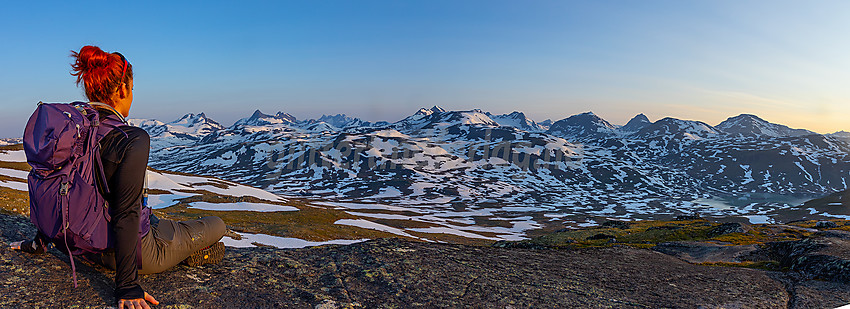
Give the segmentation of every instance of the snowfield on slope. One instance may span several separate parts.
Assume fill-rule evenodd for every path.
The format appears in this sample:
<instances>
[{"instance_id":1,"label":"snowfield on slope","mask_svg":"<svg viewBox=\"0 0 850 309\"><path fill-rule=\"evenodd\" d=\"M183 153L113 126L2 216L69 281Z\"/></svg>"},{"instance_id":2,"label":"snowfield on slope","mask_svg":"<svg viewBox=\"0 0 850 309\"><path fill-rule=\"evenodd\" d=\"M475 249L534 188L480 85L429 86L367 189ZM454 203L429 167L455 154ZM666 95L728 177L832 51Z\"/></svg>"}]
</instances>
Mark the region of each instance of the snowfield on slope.
<instances>
[{"instance_id":1,"label":"snowfield on slope","mask_svg":"<svg viewBox=\"0 0 850 309\"><path fill-rule=\"evenodd\" d=\"M205 190L217 194L233 196L252 196L260 199L285 203L286 199L264 190L251 187L228 181L208 177L179 175L175 174L158 172L149 170L147 174L148 176L148 188L169 191L175 191L182 190L186 191L191 190Z\"/></svg>"},{"instance_id":2,"label":"snowfield on slope","mask_svg":"<svg viewBox=\"0 0 850 309\"><path fill-rule=\"evenodd\" d=\"M27 162L27 159L25 154L23 150L8 150L6 151L0 150L0 161L13 162Z\"/></svg>"}]
</instances>

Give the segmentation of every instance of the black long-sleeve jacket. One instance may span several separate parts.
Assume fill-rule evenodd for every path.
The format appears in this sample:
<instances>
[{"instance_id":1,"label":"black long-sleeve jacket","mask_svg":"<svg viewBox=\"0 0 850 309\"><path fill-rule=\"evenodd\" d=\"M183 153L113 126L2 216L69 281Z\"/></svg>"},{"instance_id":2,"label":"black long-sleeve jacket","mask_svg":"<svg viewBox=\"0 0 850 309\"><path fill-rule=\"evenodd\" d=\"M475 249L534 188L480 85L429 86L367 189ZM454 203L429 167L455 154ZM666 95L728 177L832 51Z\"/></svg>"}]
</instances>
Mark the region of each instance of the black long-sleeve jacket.
<instances>
[{"instance_id":1,"label":"black long-sleeve jacket","mask_svg":"<svg viewBox=\"0 0 850 309\"><path fill-rule=\"evenodd\" d=\"M146 131L136 127L122 126L107 134L101 141L101 156L106 182L110 192L105 196L110 211L111 221L111 229L114 234L114 248L116 263L116 270L115 281L116 285L115 294L116 299L132 299L143 298L144 292L139 283L138 268L139 225L146 171L150 146L150 138Z\"/></svg>"}]
</instances>

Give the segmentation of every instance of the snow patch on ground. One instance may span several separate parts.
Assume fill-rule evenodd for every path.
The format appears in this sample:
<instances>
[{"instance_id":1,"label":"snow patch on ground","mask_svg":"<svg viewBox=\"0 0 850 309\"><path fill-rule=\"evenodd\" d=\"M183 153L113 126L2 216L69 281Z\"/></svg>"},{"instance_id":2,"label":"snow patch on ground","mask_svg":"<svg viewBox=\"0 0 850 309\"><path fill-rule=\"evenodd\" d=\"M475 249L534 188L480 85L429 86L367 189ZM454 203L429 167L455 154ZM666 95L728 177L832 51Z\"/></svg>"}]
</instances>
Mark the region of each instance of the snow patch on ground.
<instances>
[{"instance_id":1,"label":"snow patch on ground","mask_svg":"<svg viewBox=\"0 0 850 309\"><path fill-rule=\"evenodd\" d=\"M278 248L301 248L333 244L340 245L346 245L370 240L369 239L349 240L333 240L321 242L308 241L303 239L284 237L274 236L263 234L238 233L242 238L238 240L226 236L221 239L225 246L234 247L257 247L253 243L277 247Z\"/></svg>"},{"instance_id":2,"label":"snow patch on ground","mask_svg":"<svg viewBox=\"0 0 850 309\"><path fill-rule=\"evenodd\" d=\"M388 187L381 189L381 193L372 197L376 198L390 198L402 196L402 192L400 191L394 187Z\"/></svg>"},{"instance_id":3,"label":"snow patch on ground","mask_svg":"<svg viewBox=\"0 0 850 309\"><path fill-rule=\"evenodd\" d=\"M24 171L12 169L4 168L0 168L0 175L1 175L18 178L23 179L27 179L29 173L28 171Z\"/></svg>"},{"instance_id":4,"label":"snow patch on ground","mask_svg":"<svg viewBox=\"0 0 850 309\"><path fill-rule=\"evenodd\" d=\"M472 233L466 232L459 230L447 227L430 227L426 228L412 228L407 230L424 233L441 234L450 234L468 238L474 238L490 240L500 240L500 238L495 238L487 237Z\"/></svg>"},{"instance_id":5,"label":"snow patch on ground","mask_svg":"<svg viewBox=\"0 0 850 309\"><path fill-rule=\"evenodd\" d=\"M5 187L20 191L28 191L28 184L23 182L5 181L0 181L0 187Z\"/></svg>"},{"instance_id":6,"label":"snow patch on ground","mask_svg":"<svg viewBox=\"0 0 850 309\"><path fill-rule=\"evenodd\" d=\"M0 180L0 187L5 187L16 190L21 191L28 191L28 185L25 181L27 178L29 172L12 169L4 168L0 168L0 175L16 178L24 180L24 181Z\"/></svg>"},{"instance_id":7,"label":"snow patch on ground","mask_svg":"<svg viewBox=\"0 0 850 309\"><path fill-rule=\"evenodd\" d=\"M831 214L824 212L819 214L825 216L829 217L838 218L848 220L850 220L850 215L837 215Z\"/></svg>"},{"instance_id":8,"label":"snow patch on ground","mask_svg":"<svg viewBox=\"0 0 850 309\"><path fill-rule=\"evenodd\" d=\"M23 150L17 150L13 151L0 151L0 161L15 162L27 162L27 159L25 154Z\"/></svg>"},{"instance_id":9,"label":"snow patch on ground","mask_svg":"<svg viewBox=\"0 0 850 309\"><path fill-rule=\"evenodd\" d=\"M409 234L400 229L376 223L367 220L361 219L341 219L334 222L334 224L345 225L358 227L366 229L371 229L386 232L397 235L407 237L419 239L419 238Z\"/></svg>"},{"instance_id":10,"label":"snow patch on ground","mask_svg":"<svg viewBox=\"0 0 850 309\"><path fill-rule=\"evenodd\" d=\"M247 202L225 203L194 202L193 202L189 204L191 208L214 211L242 211L265 212L294 211L298 211L299 209L295 207L270 204L253 203Z\"/></svg>"},{"instance_id":11,"label":"snow patch on ground","mask_svg":"<svg viewBox=\"0 0 850 309\"><path fill-rule=\"evenodd\" d=\"M150 189L173 190L179 189L184 190L205 190L217 194L239 197L244 196L251 196L266 200L277 201L286 201L279 196L264 190L207 177L178 175L148 171L148 185ZM197 185L203 183L214 183L227 186L227 188L221 188L207 184L201 185Z\"/></svg>"},{"instance_id":12,"label":"snow patch on ground","mask_svg":"<svg viewBox=\"0 0 850 309\"><path fill-rule=\"evenodd\" d=\"M385 205L381 204L368 204L356 203L334 202L313 202L312 204L335 207L337 209L355 209L364 210L362 209L371 210L380 210L403 211L409 211L422 212L406 208L394 206Z\"/></svg>"},{"instance_id":13,"label":"snow patch on ground","mask_svg":"<svg viewBox=\"0 0 850 309\"><path fill-rule=\"evenodd\" d=\"M167 208L176 204L180 201L177 200L190 196L191 195L186 194L183 195L179 194L158 194L154 195L152 194L148 196L148 207L155 209Z\"/></svg>"}]
</instances>

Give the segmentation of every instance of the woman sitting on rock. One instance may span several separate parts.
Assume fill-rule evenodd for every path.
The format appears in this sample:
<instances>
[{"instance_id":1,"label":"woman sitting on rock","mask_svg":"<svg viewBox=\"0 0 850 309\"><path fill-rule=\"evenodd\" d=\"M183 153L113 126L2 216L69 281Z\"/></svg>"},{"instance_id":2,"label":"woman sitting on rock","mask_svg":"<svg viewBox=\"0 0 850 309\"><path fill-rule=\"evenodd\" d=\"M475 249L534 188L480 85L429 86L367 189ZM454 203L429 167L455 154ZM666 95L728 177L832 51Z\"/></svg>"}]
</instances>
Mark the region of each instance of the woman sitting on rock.
<instances>
[{"instance_id":1,"label":"woman sitting on rock","mask_svg":"<svg viewBox=\"0 0 850 309\"><path fill-rule=\"evenodd\" d=\"M148 274L161 272L185 260L197 264L216 263L223 258L224 247L220 240L227 228L219 217L206 217L198 220L178 222L157 219L144 204L146 172L150 143L149 135L143 130L126 124L124 117L128 116L133 99L133 66L119 53L107 53L94 46L85 46L78 52L71 52L75 60L72 75L77 76L77 84L82 83L87 97L91 106L97 109L101 118L117 116L124 124L114 128L101 139L99 145L102 170L108 190L102 190L111 219L108 230L110 242L114 246L102 253L86 253L83 258L115 270L115 295L119 308L149 308L147 302L159 304L154 298L143 290L140 285L139 274ZM35 240L12 243L14 249L36 254L45 252L45 237L40 233Z\"/></svg>"}]
</instances>

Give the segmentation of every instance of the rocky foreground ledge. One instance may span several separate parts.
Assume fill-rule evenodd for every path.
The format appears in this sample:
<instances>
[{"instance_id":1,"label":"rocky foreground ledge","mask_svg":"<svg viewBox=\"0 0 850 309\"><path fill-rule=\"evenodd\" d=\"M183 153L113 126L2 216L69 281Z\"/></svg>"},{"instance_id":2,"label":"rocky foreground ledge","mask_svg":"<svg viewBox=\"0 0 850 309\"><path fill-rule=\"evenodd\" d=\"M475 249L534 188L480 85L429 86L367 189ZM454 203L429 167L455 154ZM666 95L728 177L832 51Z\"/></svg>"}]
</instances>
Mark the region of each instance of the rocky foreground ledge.
<instances>
[{"instance_id":1,"label":"rocky foreground ledge","mask_svg":"<svg viewBox=\"0 0 850 309\"><path fill-rule=\"evenodd\" d=\"M159 308L433 308L651 308L666 307L689 308L831 308L850 303L850 287L840 275L822 279L804 269L779 271L739 267L709 266L689 263L671 255L652 250L622 246L559 249L482 247L418 242L396 239L380 239L346 246L327 246L301 249L229 248L223 263L195 268L180 266L161 274L144 276L142 282L145 289L161 301ZM106 307L116 302L111 295L113 287L111 272L81 263L77 263L79 287L74 288L70 278L70 269L66 256L53 249L47 255L35 256L8 250L8 242L32 236L34 231L26 218L15 215L0 215L1 247L0 282L0 308ZM807 259L823 258L818 252L835 253L829 261L836 272L844 272L841 246L847 237L841 233L827 233L803 244L771 249L772 254L784 250L789 263L805 264Z\"/></svg>"}]
</instances>

